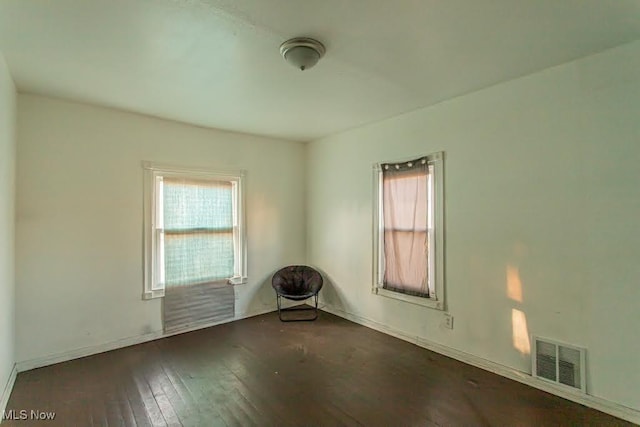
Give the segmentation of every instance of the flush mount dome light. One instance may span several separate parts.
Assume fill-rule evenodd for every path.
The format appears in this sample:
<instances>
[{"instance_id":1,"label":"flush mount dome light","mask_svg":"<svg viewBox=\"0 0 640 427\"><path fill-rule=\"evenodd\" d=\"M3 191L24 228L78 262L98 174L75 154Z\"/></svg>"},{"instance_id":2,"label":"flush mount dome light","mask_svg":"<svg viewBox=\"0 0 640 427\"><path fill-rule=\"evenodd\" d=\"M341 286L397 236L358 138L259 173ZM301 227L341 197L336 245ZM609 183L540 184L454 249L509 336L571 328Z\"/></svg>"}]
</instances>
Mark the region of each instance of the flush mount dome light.
<instances>
[{"instance_id":1,"label":"flush mount dome light","mask_svg":"<svg viewBox=\"0 0 640 427\"><path fill-rule=\"evenodd\" d=\"M297 68L304 71L305 70L313 67L325 53L325 49L324 45L315 39L304 37L298 37L285 41L280 47L280 52L287 62L288 62Z\"/></svg>"}]
</instances>

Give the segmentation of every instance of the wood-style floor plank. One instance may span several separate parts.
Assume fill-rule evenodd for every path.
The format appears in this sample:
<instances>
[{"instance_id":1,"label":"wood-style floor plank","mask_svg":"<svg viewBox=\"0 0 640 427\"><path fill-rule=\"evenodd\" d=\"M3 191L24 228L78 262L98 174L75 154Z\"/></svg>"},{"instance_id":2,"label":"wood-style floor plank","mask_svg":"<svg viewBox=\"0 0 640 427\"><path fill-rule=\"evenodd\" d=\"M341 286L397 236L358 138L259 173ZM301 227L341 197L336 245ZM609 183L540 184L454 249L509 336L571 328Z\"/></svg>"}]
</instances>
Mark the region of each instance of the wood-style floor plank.
<instances>
[{"instance_id":1,"label":"wood-style floor plank","mask_svg":"<svg viewBox=\"0 0 640 427\"><path fill-rule=\"evenodd\" d=\"M462 363L323 312L316 322L280 323L275 312L252 318L25 372L19 373L7 410L56 411L55 421L7 420L1 426L222 426L489 426L626 426L631 424L599 412Z\"/></svg>"}]
</instances>

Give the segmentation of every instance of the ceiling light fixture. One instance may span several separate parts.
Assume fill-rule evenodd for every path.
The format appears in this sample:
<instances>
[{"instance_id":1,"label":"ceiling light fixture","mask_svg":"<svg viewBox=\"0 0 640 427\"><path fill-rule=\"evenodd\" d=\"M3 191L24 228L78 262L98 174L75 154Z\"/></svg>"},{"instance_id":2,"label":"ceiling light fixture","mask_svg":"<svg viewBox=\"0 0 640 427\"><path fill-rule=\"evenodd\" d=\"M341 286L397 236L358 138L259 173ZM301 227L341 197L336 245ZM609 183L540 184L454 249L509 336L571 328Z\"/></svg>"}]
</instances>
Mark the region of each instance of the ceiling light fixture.
<instances>
[{"instance_id":1,"label":"ceiling light fixture","mask_svg":"<svg viewBox=\"0 0 640 427\"><path fill-rule=\"evenodd\" d=\"M324 45L315 39L304 37L296 37L282 43L280 47L280 52L286 61L302 71L313 67L326 52Z\"/></svg>"}]
</instances>

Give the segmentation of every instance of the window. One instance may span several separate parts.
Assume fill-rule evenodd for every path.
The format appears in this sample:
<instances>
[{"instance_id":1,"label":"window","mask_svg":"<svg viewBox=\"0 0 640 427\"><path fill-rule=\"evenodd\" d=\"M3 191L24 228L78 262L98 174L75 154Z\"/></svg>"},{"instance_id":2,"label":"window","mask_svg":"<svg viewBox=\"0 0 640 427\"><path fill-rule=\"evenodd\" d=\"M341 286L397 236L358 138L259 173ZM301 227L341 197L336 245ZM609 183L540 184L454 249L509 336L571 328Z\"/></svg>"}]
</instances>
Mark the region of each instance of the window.
<instances>
[{"instance_id":1,"label":"window","mask_svg":"<svg viewBox=\"0 0 640 427\"><path fill-rule=\"evenodd\" d=\"M443 152L406 161L375 164L374 277L373 293L438 309L444 310L443 215Z\"/></svg>"},{"instance_id":2,"label":"window","mask_svg":"<svg viewBox=\"0 0 640 427\"><path fill-rule=\"evenodd\" d=\"M148 299L164 296L165 288L217 282L237 284L246 282L246 248L244 228L243 183L244 173L218 173L209 171L159 166L144 162L145 197L145 284L143 298Z\"/></svg>"}]
</instances>

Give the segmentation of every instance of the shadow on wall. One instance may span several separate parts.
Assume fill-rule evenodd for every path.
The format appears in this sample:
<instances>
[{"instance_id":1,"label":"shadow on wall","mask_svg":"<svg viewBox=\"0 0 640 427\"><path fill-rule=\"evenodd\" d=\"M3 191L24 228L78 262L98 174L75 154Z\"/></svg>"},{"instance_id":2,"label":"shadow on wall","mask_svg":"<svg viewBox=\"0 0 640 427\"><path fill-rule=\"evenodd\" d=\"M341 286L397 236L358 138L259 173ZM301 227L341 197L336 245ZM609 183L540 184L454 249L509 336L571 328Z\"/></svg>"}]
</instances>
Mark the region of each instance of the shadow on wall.
<instances>
[{"instance_id":1,"label":"shadow on wall","mask_svg":"<svg viewBox=\"0 0 640 427\"><path fill-rule=\"evenodd\" d=\"M240 308L240 310L244 310L245 315L251 316L260 313L268 311L274 311L277 309L276 304L275 293L271 285L271 279L275 270L266 276L258 279L256 286L247 288L247 295L243 298L245 306Z\"/></svg>"},{"instance_id":2,"label":"shadow on wall","mask_svg":"<svg viewBox=\"0 0 640 427\"><path fill-rule=\"evenodd\" d=\"M250 293L247 297L247 312L250 313L267 309L271 311L276 311L277 309L276 293L272 285L272 279L274 274L279 270L285 266L283 266L271 271L269 274L258 281L258 285L251 289ZM314 303L312 298L302 301L292 301L283 298L281 301L284 308L296 305L305 304L313 305Z\"/></svg>"},{"instance_id":3,"label":"shadow on wall","mask_svg":"<svg viewBox=\"0 0 640 427\"><path fill-rule=\"evenodd\" d=\"M338 286L336 286L335 282L327 272L314 266L315 269L319 271L323 278L323 287L319 294L319 308L322 309L327 306L340 311L346 312L347 308L344 303L344 299Z\"/></svg>"}]
</instances>

